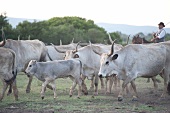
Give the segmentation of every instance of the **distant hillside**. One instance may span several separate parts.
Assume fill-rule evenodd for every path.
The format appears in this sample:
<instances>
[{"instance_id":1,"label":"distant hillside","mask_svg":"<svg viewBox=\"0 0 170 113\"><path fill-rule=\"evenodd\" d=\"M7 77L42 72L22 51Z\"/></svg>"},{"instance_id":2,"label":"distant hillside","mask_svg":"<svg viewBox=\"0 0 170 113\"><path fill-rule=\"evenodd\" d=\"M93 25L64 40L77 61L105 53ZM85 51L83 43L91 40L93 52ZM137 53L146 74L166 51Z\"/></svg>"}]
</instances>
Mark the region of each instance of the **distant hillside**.
<instances>
[{"instance_id":1,"label":"distant hillside","mask_svg":"<svg viewBox=\"0 0 170 113\"><path fill-rule=\"evenodd\" d=\"M157 27L153 26L134 26L132 25L118 24L102 23L96 23L99 27L103 27L107 32L112 32L119 31L125 34L130 35L128 34L134 35L140 32L144 32L142 33L146 34L150 33L155 32L157 31ZM10 24L15 28L19 23L24 21L25 20L30 21L28 22L41 21L40 19L33 19L17 18L13 18L9 17L8 19ZM166 32L169 33L170 33L170 28L165 28Z\"/></svg>"},{"instance_id":2,"label":"distant hillside","mask_svg":"<svg viewBox=\"0 0 170 113\"><path fill-rule=\"evenodd\" d=\"M151 32L156 32L158 28L154 26L136 26L121 24L116 24L102 23L96 23L98 26L103 27L106 31L111 32L119 31L125 34L129 34L134 35L140 32L145 33L143 34L153 33ZM169 33L170 33L170 28L165 28L166 32Z\"/></svg>"}]
</instances>

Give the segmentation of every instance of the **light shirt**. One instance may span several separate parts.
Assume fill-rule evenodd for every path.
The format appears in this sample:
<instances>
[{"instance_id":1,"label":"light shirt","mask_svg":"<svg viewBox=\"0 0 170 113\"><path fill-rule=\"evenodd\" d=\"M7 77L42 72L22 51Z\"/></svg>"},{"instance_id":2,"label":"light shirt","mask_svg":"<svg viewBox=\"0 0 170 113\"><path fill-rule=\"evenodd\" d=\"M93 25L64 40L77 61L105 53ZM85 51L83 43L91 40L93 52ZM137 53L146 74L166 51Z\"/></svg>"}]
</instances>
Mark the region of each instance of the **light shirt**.
<instances>
[{"instance_id":1,"label":"light shirt","mask_svg":"<svg viewBox=\"0 0 170 113\"><path fill-rule=\"evenodd\" d=\"M156 34L157 35L159 39L164 38L166 34L165 30L162 28L163 29L159 29Z\"/></svg>"}]
</instances>

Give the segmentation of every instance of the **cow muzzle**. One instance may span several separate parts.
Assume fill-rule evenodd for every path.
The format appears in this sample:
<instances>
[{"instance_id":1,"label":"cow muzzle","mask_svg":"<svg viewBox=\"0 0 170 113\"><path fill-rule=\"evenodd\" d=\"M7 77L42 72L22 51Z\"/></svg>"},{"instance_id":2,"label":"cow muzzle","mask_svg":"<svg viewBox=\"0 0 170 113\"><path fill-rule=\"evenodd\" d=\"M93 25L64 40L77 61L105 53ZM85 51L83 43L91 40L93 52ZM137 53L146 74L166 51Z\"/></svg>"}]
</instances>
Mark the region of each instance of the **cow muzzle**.
<instances>
[{"instance_id":1,"label":"cow muzzle","mask_svg":"<svg viewBox=\"0 0 170 113\"><path fill-rule=\"evenodd\" d=\"M101 78L103 78L105 77L101 74L99 74L97 75Z\"/></svg>"}]
</instances>

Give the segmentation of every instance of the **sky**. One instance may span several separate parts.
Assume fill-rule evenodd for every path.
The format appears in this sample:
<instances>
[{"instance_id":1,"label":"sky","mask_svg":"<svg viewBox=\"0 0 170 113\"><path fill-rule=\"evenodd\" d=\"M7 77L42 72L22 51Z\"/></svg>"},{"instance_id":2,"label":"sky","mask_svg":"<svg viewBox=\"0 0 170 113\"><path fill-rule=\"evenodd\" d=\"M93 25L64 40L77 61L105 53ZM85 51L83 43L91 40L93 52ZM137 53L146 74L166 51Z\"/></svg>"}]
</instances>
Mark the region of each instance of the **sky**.
<instances>
[{"instance_id":1,"label":"sky","mask_svg":"<svg viewBox=\"0 0 170 113\"><path fill-rule=\"evenodd\" d=\"M92 20L96 23L104 22L105 23L120 24L124 24L142 26L146 25L157 26L160 21L164 22L165 24L169 23L166 27L170 27L170 0L0 0L1 5L0 8L0 12L6 12L8 17L24 18L35 19L49 19L53 17L75 16L81 17Z\"/></svg>"}]
</instances>

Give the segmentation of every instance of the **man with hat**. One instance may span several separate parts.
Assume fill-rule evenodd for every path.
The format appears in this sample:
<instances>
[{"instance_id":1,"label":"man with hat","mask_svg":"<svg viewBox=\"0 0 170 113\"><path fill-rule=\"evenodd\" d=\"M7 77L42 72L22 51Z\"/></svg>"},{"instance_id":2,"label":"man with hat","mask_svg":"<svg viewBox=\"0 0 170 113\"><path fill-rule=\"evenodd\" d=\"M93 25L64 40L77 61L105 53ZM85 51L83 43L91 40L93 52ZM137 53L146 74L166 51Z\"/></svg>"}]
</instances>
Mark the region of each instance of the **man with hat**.
<instances>
[{"instance_id":1,"label":"man with hat","mask_svg":"<svg viewBox=\"0 0 170 113\"><path fill-rule=\"evenodd\" d=\"M153 36L154 38L150 40L157 43L161 42L164 42L165 40L166 31L163 29L165 26L163 22L160 22L158 25L159 30L155 33L153 33Z\"/></svg>"}]
</instances>

